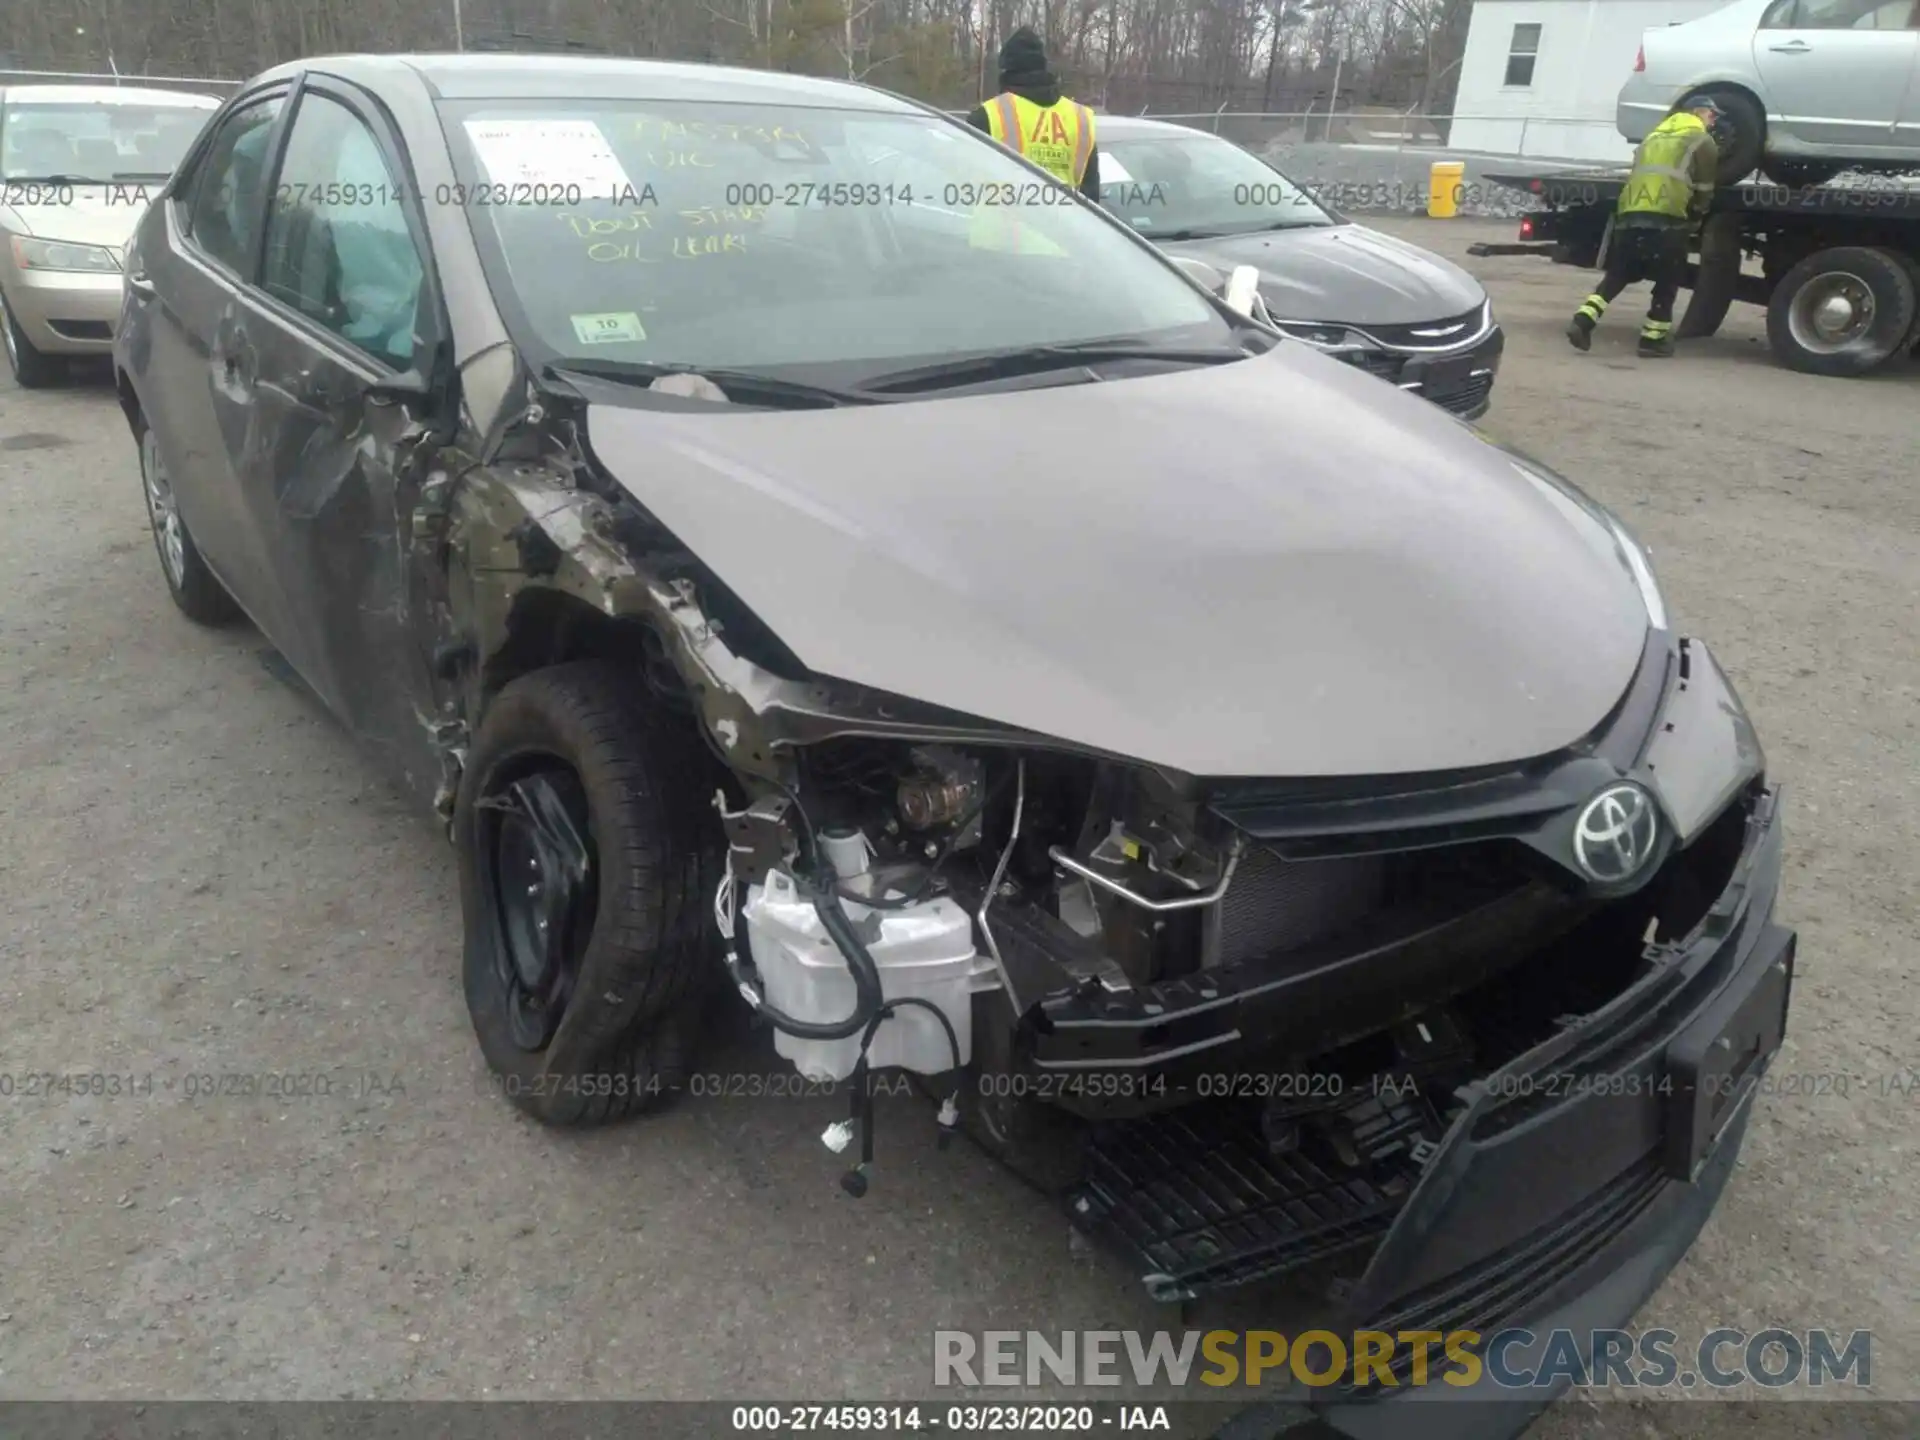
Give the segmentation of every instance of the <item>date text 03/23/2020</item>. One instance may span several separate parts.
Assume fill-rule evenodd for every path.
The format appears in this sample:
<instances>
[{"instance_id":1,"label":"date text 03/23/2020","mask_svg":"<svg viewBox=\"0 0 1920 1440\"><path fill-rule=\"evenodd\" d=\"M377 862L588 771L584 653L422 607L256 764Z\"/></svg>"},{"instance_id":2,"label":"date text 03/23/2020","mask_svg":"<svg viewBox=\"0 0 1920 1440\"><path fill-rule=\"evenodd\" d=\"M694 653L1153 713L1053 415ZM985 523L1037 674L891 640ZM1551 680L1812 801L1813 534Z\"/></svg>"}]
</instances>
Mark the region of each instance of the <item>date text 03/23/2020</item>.
<instances>
[{"instance_id":1,"label":"date text 03/23/2020","mask_svg":"<svg viewBox=\"0 0 1920 1440\"><path fill-rule=\"evenodd\" d=\"M928 1433L953 1436L1020 1434L1048 1436L1106 1431L1168 1431L1174 1428L1166 1406L1127 1404L1059 1404L865 1405L800 1403L734 1406L731 1413L731 1431L742 1434L774 1434L844 1432L871 1435L904 1435Z\"/></svg>"}]
</instances>

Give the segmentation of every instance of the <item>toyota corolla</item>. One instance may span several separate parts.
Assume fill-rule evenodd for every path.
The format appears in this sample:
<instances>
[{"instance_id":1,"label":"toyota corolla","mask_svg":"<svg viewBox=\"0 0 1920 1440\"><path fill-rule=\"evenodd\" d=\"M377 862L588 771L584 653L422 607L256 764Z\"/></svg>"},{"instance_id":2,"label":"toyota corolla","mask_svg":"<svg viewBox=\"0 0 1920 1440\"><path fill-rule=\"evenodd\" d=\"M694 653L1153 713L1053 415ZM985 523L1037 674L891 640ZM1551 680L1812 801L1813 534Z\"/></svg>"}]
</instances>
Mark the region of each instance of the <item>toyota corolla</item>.
<instances>
[{"instance_id":1,"label":"toyota corolla","mask_svg":"<svg viewBox=\"0 0 1920 1440\"><path fill-rule=\"evenodd\" d=\"M1576 486L1431 406L1247 318L1109 215L945 115L847 82L616 60L391 56L317 60L268 71L231 98L135 235L115 358L166 587L190 620L250 619L446 830L459 855L466 999L481 1052L515 1105L556 1126L614 1121L668 1101L694 1065L716 1005L745 1005L769 1023L778 1062L825 1082L907 1071L928 1086L938 1122L877 1135L867 1102L828 1132L848 1192L888 1204L870 1161L961 1131L1050 1189L1163 1300L1335 1272L1348 1325L1395 1331L1617 1326L1676 1262L1725 1188L1786 1014L1795 935L1776 921L1781 807L1747 714L1705 643L1675 628L1643 547ZM1321 1393L1328 1422L1374 1435L1387 1416L1425 1436L1515 1434L1550 1390L1486 1413L1382 1399L1377 1385Z\"/></svg>"}]
</instances>

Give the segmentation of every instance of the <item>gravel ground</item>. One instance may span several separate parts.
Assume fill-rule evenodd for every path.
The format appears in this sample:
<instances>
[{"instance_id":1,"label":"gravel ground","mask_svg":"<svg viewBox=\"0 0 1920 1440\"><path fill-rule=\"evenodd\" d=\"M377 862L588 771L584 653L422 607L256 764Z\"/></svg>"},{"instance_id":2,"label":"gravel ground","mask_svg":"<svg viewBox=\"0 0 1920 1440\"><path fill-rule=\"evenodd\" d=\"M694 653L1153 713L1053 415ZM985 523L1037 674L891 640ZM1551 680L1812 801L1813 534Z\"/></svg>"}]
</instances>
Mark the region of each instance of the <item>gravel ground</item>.
<instances>
[{"instance_id":1,"label":"gravel ground","mask_svg":"<svg viewBox=\"0 0 1920 1440\"><path fill-rule=\"evenodd\" d=\"M817 1137L840 1101L696 1098L655 1120L584 1138L542 1133L486 1091L459 994L452 853L279 672L257 634L195 630L167 602L144 522L130 443L108 387L96 381L47 395L0 388L0 574L0 913L1 1072L99 1072L151 1078L152 1093L0 1100L0 1395L12 1398L803 1398L926 1395L934 1328L1150 1328L1177 1323L1145 1304L1124 1268L1070 1248L1063 1225L1016 1183L970 1152L934 1153L921 1109L892 1107L873 1193L849 1202ZM1674 608L1715 650L1748 699L1789 799L1786 914L1803 935L1794 1015L1777 1073L1852 1076L1848 1095L1763 1096L1735 1183L1698 1245L1639 1320L1695 1336L1715 1326L1872 1329L1877 1391L1912 1400L1920 1351L1916 1104L1874 1082L1919 1060L1920 1006L1911 977L1920 906L1919 674L1920 378L1911 367L1859 382L1811 380L1772 366L1751 313L1662 367L1632 357L1636 297L1622 303L1590 356L1572 354L1558 333L1586 278L1531 258L1479 260L1510 339L1489 428L1586 483L1652 542ZM1825 1404L1766 1410L1573 1400L1542 1421L1540 1437L1860 1434ZM286 1099L199 1093L190 1076L325 1075L334 1094ZM1387 226L1453 254L1510 226L1393 220ZM742 1036L710 1068L759 1068L769 1047ZM1239 1323L1275 1323L1250 1300Z\"/></svg>"}]
</instances>

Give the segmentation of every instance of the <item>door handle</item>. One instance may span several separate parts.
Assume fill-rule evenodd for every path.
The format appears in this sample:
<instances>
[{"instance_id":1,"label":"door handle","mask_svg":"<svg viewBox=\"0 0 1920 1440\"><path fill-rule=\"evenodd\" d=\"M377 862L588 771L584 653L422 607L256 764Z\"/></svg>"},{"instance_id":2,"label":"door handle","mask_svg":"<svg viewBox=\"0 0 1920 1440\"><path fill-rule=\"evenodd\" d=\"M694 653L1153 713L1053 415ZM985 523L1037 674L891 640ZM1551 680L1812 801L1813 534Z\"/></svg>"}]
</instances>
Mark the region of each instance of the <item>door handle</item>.
<instances>
[{"instance_id":1,"label":"door handle","mask_svg":"<svg viewBox=\"0 0 1920 1440\"><path fill-rule=\"evenodd\" d=\"M125 276L125 287L135 299L143 302L153 298L157 288L144 272L133 272Z\"/></svg>"},{"instance_id":2,"label":"door handle","mask_svg":"<svg viewBox=\"0 0 1920 1440\"><path fill-rule=\"evenodd\" d=\"M1797 40L1768 47L1773 51L1778 53L1793 54L1807 53L1812 48L1803 41Z\"/></svg>"}]
</instances>

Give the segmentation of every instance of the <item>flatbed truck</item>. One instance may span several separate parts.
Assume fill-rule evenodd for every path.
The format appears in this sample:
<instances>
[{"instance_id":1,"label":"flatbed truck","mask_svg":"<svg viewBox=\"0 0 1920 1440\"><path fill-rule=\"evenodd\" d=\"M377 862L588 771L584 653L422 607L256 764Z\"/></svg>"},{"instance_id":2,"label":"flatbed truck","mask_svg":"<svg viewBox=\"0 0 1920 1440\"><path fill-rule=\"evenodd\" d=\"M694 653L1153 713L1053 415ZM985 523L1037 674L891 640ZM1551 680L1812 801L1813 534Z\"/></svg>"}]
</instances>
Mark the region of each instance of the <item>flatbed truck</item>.
<instances>
[{"instance_id":1,"label":"flatbed truck","mask_svg":"<svg viewBox=\"0 0 1920 1440\"><path fill-rule=\"evenodd\" d=\"M1920 352L1920 185L1901 177L1870 177L1861 183L1798 187L1755 179L1718 189L1698 233L1684 282L1691 295L1675 334L1682 339L1712 336L1736 301L1765 306L1770 349L1780 362L1798 371L1829 376L1862 376L1900 354ZM1476 255L1536 253L1578 268L1601 268L1611 236L1614 211L1629 171L1624 167L1488 173L1485 180L1532 197L1537 207L1522 219L1518 243L1469 246ZM1749 273L1748 260L1758 261L1758 273Z\"/></svg>"}]
</instances>

